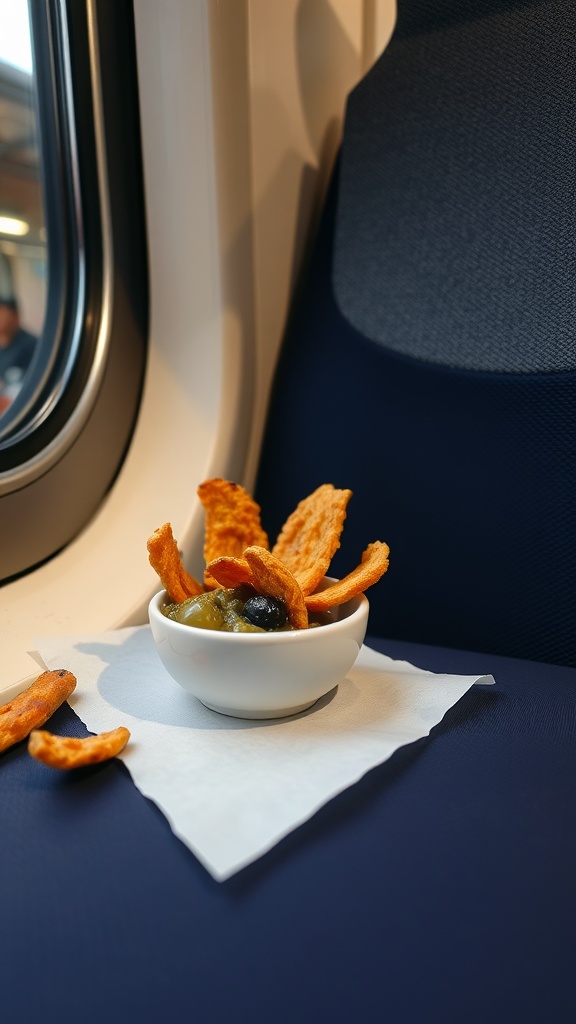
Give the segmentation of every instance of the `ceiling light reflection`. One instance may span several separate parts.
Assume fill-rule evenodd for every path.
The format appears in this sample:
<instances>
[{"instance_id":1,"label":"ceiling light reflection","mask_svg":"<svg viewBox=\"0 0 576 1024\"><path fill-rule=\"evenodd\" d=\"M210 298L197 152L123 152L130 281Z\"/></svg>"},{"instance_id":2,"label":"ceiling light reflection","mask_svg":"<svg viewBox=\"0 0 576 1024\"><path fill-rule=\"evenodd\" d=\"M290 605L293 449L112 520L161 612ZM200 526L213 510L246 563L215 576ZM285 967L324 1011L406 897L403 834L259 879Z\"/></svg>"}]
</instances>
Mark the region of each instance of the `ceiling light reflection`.
<instances>
[{"instance_id":1,"label":"ceiling light reflection","mask_svg":"<svg viewBox=\"0 0 576 1024\"><path fill-rule=\"evenodd\" d=\"M0 215L0 234L16 236L24 236L29 232L30 228L29 224L25 221L21 219L4 215Z\"/></svg>"}]
</instances>

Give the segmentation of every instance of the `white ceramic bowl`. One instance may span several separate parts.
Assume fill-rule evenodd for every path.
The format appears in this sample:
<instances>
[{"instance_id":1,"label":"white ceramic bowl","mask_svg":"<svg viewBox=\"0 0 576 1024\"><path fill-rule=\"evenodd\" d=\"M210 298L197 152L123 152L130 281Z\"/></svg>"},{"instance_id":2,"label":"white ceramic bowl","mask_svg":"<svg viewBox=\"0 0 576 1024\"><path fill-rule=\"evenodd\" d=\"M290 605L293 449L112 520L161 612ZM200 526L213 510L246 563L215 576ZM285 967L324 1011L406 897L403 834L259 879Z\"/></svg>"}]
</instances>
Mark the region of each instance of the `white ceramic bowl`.
<instances>
[{"instance_id":1,"label":"white ceramic bowl","mask_svg":"<svg viewBox=\"0 0 576 1024\"><path fill-rule=\"evenodd\" d=\"M238 633L208 630L183 624L167 618L159 609L168 599L163 590L150 601L149 620L160 659L172 678L211 710L234 717L256 719L285 717L307 709L342 680L355 662L366 634L369 606L366 596L360 595L335 610L335 621L309 629L264 633Z\"/></svg>"}]
</instances>

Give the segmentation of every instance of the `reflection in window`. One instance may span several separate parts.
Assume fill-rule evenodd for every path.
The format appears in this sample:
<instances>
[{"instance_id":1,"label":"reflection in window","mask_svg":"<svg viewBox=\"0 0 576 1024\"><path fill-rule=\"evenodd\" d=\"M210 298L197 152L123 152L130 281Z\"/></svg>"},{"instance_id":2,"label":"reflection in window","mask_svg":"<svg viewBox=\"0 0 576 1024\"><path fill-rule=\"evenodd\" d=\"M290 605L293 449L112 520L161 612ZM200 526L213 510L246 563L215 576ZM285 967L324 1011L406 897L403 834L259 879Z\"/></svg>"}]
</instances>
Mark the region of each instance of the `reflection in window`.
<instances>
[{"instance_id":1,"label":"reflection in window","mask_svg":"<svg viewBox=\"0 0 576 1024\"><path fill-rule=\"evenodd\" d=\"M28 0L0 0L0 416L5 415L21 387L43 328L45 314L47 268L45 219L42 199L33 64L28 5Z\"/></svg>"}]
</instances>

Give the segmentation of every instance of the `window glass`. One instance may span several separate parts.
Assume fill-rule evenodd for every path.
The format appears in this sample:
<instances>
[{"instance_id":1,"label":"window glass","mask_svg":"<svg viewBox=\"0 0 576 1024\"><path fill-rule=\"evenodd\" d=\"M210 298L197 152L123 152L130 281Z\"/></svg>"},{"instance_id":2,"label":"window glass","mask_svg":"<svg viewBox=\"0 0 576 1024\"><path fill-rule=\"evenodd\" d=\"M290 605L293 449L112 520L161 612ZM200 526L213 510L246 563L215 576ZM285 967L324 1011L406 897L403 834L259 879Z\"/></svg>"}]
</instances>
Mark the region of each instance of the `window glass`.
<instances>
[{"instance_id":1,"label":"window glass","mask_svg":"<svg viewBox=\"0 0 576 1024\"><path fill-rule=\"evenodd\" d=\"M35 81L32 52L28 0L0 0L0 418L6 423L11 405L21 389L43 330L46 305L47 258L45 219L43 205L36 108Z\"/></svg>"},{"instance_id":2,"label":"window glass","mask_svg":"<svg viewBox=\"0 0 576 1024\"><path fill-rule=\"evenodd\" d=\"M4 408L0 418L0 535L11 542L0 545L0 586L42 565L82 532L115 482L131 440L142 391L147 342L147 252L140 150L138 86L132 1L125 0L0 0L0 215L8 218L0 223L0 394Z\"/></svg>"}]
</instances>

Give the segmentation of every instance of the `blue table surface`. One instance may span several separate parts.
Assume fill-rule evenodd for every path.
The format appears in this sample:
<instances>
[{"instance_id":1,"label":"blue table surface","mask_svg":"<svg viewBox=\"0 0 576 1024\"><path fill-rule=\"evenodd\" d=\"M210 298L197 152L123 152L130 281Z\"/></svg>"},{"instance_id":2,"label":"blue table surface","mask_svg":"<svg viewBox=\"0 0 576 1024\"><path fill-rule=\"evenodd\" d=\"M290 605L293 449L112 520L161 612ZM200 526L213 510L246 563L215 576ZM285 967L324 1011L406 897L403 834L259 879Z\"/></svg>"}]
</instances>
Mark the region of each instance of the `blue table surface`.
<instances>
[{"instance_id":1,"label":"blue table surface","mask_svg":"<svg viewBox=\"0 0 576 1024\"><path fill-rule=\"evenodd\" d=\"M162 813L136 789L121 761L71 773L58 773L32 760L22 742L0 756L0 1019L8 1024L33 1021L134 1022L138 1021L373 1022L572 1022L576 1014L576 669L393 641L368 640L369 646L435 671L494 674L496 687L473 687L426 738L406 746L336 798L254 864L222 884L214 881L172 832ZM85 728L66 704L47 726L68 735L85 735Z\"/></svg>"}]
</instances>

